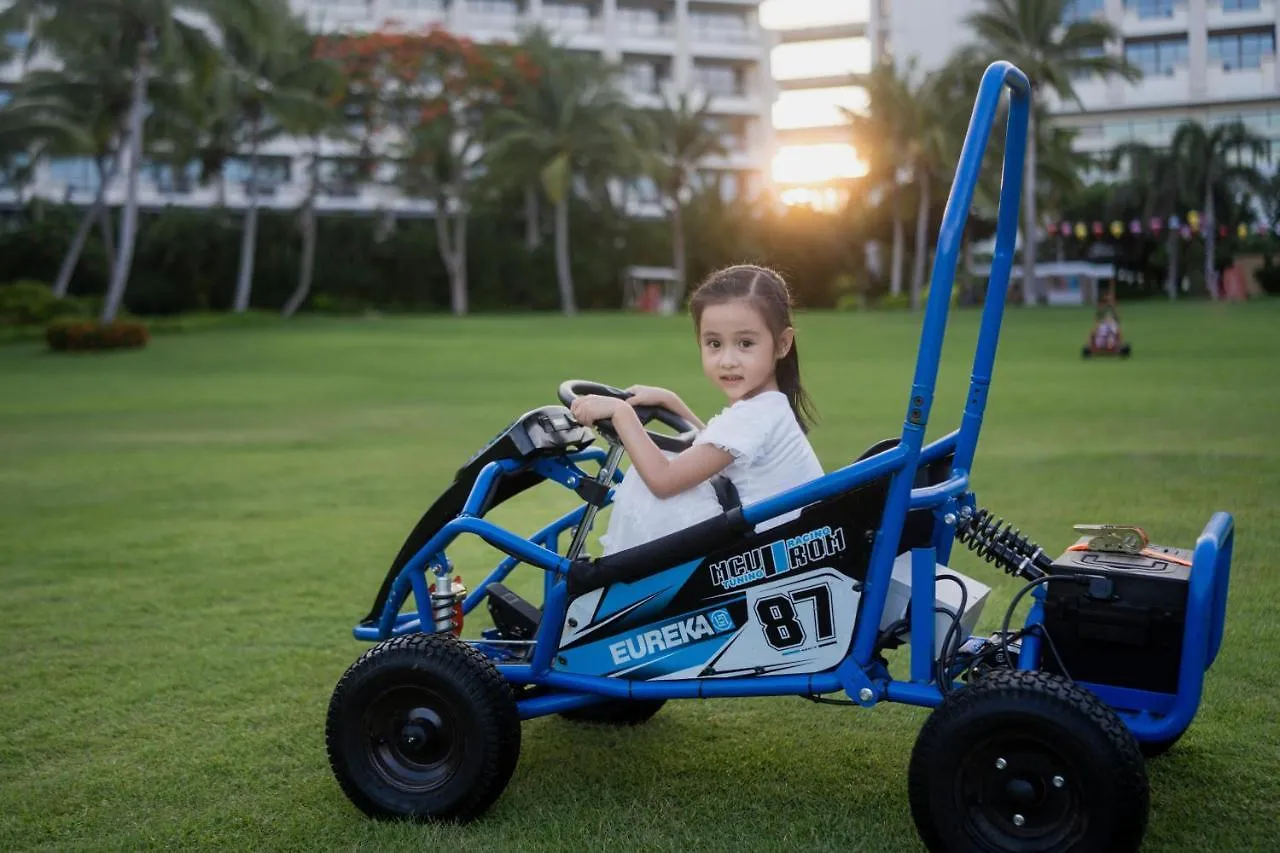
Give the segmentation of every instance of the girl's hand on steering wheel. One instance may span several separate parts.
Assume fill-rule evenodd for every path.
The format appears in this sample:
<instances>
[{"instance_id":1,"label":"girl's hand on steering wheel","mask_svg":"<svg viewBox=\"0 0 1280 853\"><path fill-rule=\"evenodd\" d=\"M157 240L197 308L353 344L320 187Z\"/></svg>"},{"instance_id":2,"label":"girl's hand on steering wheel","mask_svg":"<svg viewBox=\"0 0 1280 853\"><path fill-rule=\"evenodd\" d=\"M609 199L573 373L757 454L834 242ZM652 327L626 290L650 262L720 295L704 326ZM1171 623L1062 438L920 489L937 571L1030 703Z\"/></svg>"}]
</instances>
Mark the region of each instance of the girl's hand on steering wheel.
<instances>
[{"instance_id":1,"label":"girl's hand on steering wheel","mask_svg":"<svg viewBox=\"0 0 1280 853\"><path fill-rule=\"evenodd\" d=\"M626 402L615 398L598 395L584 395L574 400L570 407L570 411L574 418L581 424L589 426L600 420L611 420L620 408L626 408Z\"/></svg>"},{"instance_id":2,"label":"girl's hand on steering wheel","mask_svg":"<svg viewBox=\"0 0 1280 853\"><path fill-rule=\"evenodd\" d=\"M672 402L676 395L669 390L660 387L641 385L633 385L626 389L631 395L625 402L633 407L645 406L672 409Z\"/></svg>"}]
</instances>

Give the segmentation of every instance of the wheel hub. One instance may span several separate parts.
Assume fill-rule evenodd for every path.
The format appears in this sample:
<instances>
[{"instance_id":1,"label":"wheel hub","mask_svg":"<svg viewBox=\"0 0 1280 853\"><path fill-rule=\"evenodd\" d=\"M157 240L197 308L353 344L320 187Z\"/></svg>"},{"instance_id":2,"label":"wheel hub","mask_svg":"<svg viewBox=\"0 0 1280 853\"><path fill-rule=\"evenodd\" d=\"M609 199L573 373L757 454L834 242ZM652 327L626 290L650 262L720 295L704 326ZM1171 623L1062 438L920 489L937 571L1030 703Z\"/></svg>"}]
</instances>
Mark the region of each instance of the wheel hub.
<instances>
[{"instance_id":1,"label":"wheel hub","mask_svg":"<svg viewBox=\"0 0 1280 853\"><path fill-rule=\"evenodd\" d=\"M1073 776L1069 761L1048 743L1028 738L1013 739L997 737L974 749L957 782L957 795L968 810L970 825L976 835L997 848L1031 852L1058 849L1083 830L1080 794L1068 782Z\"/></svg>"},{"instance_id":2,"label":"wheel hub","mask_svg":"<svg viewBox=\"0 0 1280 853\"><path fill-rule=\"evenodd\" d=\"M444 697L424 688L404 687L387 691L369 707L365 716L367 754L374 769L386 782L404 791L425 791L434 789L448 781L461 765L462 757L461 731L452 704Z\"/></svg>"}]
</instances>

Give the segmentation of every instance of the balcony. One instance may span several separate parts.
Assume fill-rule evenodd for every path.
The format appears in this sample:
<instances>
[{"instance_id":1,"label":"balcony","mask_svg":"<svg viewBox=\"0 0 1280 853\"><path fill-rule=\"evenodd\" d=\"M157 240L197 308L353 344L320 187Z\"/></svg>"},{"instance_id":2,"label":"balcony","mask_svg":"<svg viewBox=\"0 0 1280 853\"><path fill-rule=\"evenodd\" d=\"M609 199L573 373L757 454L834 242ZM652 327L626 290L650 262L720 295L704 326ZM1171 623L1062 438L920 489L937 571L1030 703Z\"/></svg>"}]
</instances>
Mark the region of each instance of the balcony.
<instances>
[{"instance_id":1,"label":"balcony","mask_svg":"<svg viewBox=\"0 0 1280 853\"><path fill-rule=\"evenodd\" d=\"M619 17L615 31L620 50L625 53L639 53L669 56L674 54L677 45L676 38L676 28L673 23L632 17Z\"/></svg>"},{"instance_id":2,"label":"balcony","mask_svg":"<svg viewBox=\"0 0 1280 853\"><path fill-rule=\"evenodd\" d=\"M1123 86L1120 105L1131 107L1182 104L1192 100L1189 69L1180 66L1168 75L1148 75L1136 84Z\"/></svg>"},{"instance_id":3,"label":"balcony","mask_svg":"<svg viewBox=\"0 0 1280 853\"><path fill-rule=\"evenodd\" d=\"M368 0L313 0L305 5L305 18L310 29L323 32L341 31L351 29L367 29L376 21Z\"/></svg>"},{"instance_id":4,"label":"balcony","mask_svg":"<svg viewBox=\"0 0 1280 853\"><path fill-rule=\"evenodd\" d=\"M1280 80L1277 76L1277 62L1274 55L1262 58L1258 67L1226 69L1222 64L1210 62L1206 70L1207 89L1214 94L1215 99L1246 99L1262 97L1275 97L1280 91Z\"/></svg>"},{"instance_id":5,"label":"balcony","mask_svg":"<svg viewBox=\"0 0 1280 853\"><path fill-rule=\"evenodd\" d=\"M1210 31L1227 29L1274 25L1276 21L1276 6L1274 0L1259 0L1257 9L1242 8L1238 9L1225 9L1224 6L1249 4L1232 4L1230 0L1226 3L1221 0L1208 0L1207 13L1207 26Z\"/></svg>"}]
</instances>

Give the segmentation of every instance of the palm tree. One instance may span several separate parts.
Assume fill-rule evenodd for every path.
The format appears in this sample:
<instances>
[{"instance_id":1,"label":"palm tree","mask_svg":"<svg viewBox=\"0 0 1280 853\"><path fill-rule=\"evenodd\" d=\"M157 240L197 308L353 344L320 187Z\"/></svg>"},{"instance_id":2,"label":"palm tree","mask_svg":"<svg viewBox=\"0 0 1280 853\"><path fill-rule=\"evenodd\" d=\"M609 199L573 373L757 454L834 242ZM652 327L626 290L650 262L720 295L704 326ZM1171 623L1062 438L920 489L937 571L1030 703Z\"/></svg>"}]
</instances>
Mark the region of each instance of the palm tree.
<instances>
[{"instance_id":1,"label":"palm tree","mask_svg":"<svg viewBox=\"0 0 1280 853\"><path fill-rule=\"evenodd\" d=\"M1178 182L1202 194L1205 231L1205 285L1212 299L1218 299L1215 259L1217 229L1216 206L1221 204L1225 209L1241 191L1260 186L1263 181L1257 169L1245 161L1250 158L1255 161L1268 153L1270 143L1248 130L1239 120L1208 129L1194 121L1185 122L1177 128L1171 143L1180 170Z\"/></svg>"},{"instance_id":2,"label":"palm tree","mask_svg":"<svg viewBox=\"0 0 1280 853\"><path fill-rule=\"evenodd\" d=\"M870 168L864 179L868 187L888 193L893 207L893 243L891 267L890 293L896 296L902 292L903 264L905 256L905 225L902 214L902 179L909 169L911 162L911 147L916 136L917 120L914 95L908 79L914 71L914 60L904 75L899 75L891 64L878 65L868 76L865 83L868 99L865 111L859 112L841 108L850 124L852 144Z\"/></svg>"},{"instance_id":3,"label":"palm tree","mask_svg":"<svg viewBox=\"0 0 1280 853\"><path fill-rule=\"evenodd\" d=\"M576 190L603 198L604 176L637 175L642 165L631 110L616 81L616 70L595 55L556 51L536 80L520 87L512 105L495 115L486 154L493 173L519 177L518 187L525 187L534 176L555 210L555 251L558 285L562 311L566 316L578 313L571 271L569 220L569 206Z\"/></svg>"},{"instance_id":4,"label":"palm tree","mask_svg":"<svg viewBox=\"0 0 1280 853\"><path fill-rule=\"evenodd\" d=\"M698 104L686 93L681 93L652 116L656 156L652 165L653 175L671 211L673 266L677 273L675 304L682 305L688 281L686 241L684 218L687 197L699 165L709 157L725 156L726 149L714 126L710 111L711 99L705 96Z\"/></svg>"},{"instance_id":5,"label":"palm tree","mask_svg":"<svg viewBox=\"0 0 1280 853\"><path fill-rule=\"evenodd\" d=\"M332 66L312 57L312 40L301 20L292 13L287 0L256 0L255 15L230 19L223 29L223 48L227 57L218 74L225 77L236 120L245 136L242 144L248 149L247 202L242 233L240 262L232 310L240 314L249 308L255 257L259 203L260 152L262 145L278 134L308 129L329 120L331 109L316 88L317 80L328 76Z\"/></svg>"},{"instance_id":6,"label":"palm tree","mask_svg":"<svg viewBox=\"0 0 1280 853\"><path fill-rule=\"evenodd\" d=\"M1064 101L1080 102L1073 85L1073 77L1090 74L1105 77L1117 75L1129 80L1139 79L1141 72L1121 56L1095 52L1120 36L1109 22L1098 20L1075 20L1063 25L1064 14L1071 0L983 0L984 9L967 17L980 41L974 49L987 51L991 57L1008 60L1028 75L1034 95L1052 90ZM1035 274L1036 236L1037 147L1040 140L1037 117L1034 109L1029 124L1024 174L1023 231L1024 300L1031 305L1038 299Z\"/></svg>"},{"instance_id":7,"label":"palm tree","mask_svg":"<svg viewBox=\"0 0 1280 853\"><path fill-rule=\"evenodd\" d=\"M1121 205L1141 211L1140 216L1144 222L1156 217L1167 223L1169 218L1195 204L1178 178L1182 169L1178 162L1178 151L1167 148L1157 148L1141 143L1126 143L1115 148L1109 156L1108 167L1113 172L1123 168L1126 174L1125 179L1115 188L1114 201ZM1166 292L1170 301L1177 298L1179 250L1178 229L1169 226L1166 235Z\"/></svg>"},{"instance_id":8,"label":"palm tree","mask_svg":"<svg viewBox=\"0 0 1280 853\"><path fill-rule=\"evenodd\" d=\"M105 191L115 170L114 134L105 133L103 124L91 120L94 114L78 104L72 96L78 92L59 85L53 88L43 85L45 72L35 72L24 79L17 96L0 110L0 155L6 179L26 181L40 156L94 153L100 179L94 202L83 217L63 260L53 286L53 294L59 298L67 296L71 277L94 222L106 226Z\"/></svg>"},{"instance_id":9,"label":"palm tree","mask_svg":"<svg viewBox=\"0 0 1280 853\"><path fill-rule=\"evenodd\" d=\"M67 138L51 152L60 156L88 156L94 161L99 179L93 200L85 212L66 252L53 285L53 293L60 298L65 296L86 241L95 223L103 228L109 261L113 254L110 238L106 194L120 166L122 131L129 104L129 80L120 70L113 54L110 34L93 28L62 32L59 46L65 57L59 69L39 69L27 71L19 86L19 97L40 104L60 104L59 112L78 128L74 140Z\"/></svg>"},{"instance_id":10,"label":"palm tree","mask_svg":"<svg viewBox=\"0 0 1280 853\"><path fill-rule=\"evenodd\" d=\"M138 212L138 189L144 149L144 122L152 79L163 66L171 73L183 73L198 77L210 72L215 61L211 38L200 17L214 13L214 20L224 20L252 9L252 0L15 0L0 16L0 27L16 28L31 22L32 48L47 47L65 59L67 46L83 42L78 35L93 28L112 40L116 62L129 78L128 115L122 136L123 162L126 181L126 196L120 231L120 244L103 307L102 323L113 322L120 308L129 276L137 234Z\"/></svg>"}]
</instances>

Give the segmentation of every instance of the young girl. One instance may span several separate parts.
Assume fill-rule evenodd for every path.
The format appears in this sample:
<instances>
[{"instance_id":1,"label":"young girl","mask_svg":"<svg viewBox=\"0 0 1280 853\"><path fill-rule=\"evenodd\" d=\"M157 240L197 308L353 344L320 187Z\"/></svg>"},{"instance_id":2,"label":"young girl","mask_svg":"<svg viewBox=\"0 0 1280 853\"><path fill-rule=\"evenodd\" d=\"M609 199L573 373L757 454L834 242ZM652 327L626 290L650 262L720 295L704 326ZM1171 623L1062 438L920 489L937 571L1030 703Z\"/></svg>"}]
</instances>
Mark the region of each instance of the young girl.
<instances>
[{"instance_id":1,"label":"young girl","mask_svg":"<svg viewBox=\"0 0 1280 853\"><path fill-rule=\"evenodd\" d=\"M714 274L693 293L690 305L705 375L726 394L729 405L705 425L674 392L660 388L633 385L629 400L590 395L577 398L570 411L583 425L609 418L633 463L630 472L618 487L608 528L601 540L606 555L647 542L723 513L709 479L722 473L735 485L744 507L819 477L824 473L806 436L813 408L801 384L788 288L779 274L759 266L732 266ZM634 406L662 406L682 416L700 430L692 447L678 454L666 454L649 439L634 410ZM798 516L799 510L757 525L759 531Z\"/></svg>"}]
</instances>

